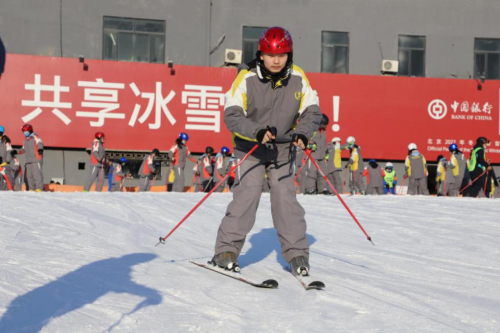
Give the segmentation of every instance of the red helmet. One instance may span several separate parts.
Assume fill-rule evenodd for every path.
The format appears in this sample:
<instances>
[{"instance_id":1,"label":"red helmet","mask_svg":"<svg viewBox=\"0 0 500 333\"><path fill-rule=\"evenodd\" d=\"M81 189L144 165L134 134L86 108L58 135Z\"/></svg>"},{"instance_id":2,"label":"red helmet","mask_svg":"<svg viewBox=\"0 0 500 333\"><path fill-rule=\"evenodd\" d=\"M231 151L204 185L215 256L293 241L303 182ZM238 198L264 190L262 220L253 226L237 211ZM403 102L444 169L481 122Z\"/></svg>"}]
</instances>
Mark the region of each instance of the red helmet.
<instances>
[{"instance_id":1,"label":"red helmet","mask_svg":"<svg viewBox=\"0 0 500 333\"><path fill-rule=\"evenodd\" d=\"M102 132L96 132L95 134L95 138L98 139L103 139L105 138L105 134Z\"/></svg>"},{"instance_id":2,"label":"red helmet","mask_svg":"<svg viewBox=\"0 0 500 333\"><path fill-rule=\"evenodd\" d=\"M22 127L22 132L26 132L27 131L31 133L32 131L33 133L33 129L32 125L28 124L24 124Z\"/></svg>"},{"instance_id":3,"label":"red helmet","mask_svg":"<svg viewBox=\"0 0 500 333\"><path fill-rule=\"evenodd\" d=\"M275 54L290 53L293 51L293 41L291 36L289 32L285 29L281 27L270 27L261 34L259 41L258 51L265 53L271 54Z\"/></svg>"}]
</instances>

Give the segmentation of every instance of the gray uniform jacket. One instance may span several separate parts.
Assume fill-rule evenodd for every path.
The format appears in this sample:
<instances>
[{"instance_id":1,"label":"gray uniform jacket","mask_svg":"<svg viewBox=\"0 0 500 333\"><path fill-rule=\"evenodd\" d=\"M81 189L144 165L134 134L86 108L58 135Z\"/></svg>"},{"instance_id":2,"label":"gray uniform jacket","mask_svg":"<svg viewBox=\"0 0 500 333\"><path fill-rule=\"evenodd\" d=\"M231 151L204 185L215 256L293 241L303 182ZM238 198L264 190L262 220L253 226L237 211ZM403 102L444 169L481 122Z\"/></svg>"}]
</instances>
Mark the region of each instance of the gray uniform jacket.
<instances>
[{"instance_id":1,"label":"gray uniform jacket","mask_svg":"<svg viewBox=\"0 0 500 333\"><path fill-rule=\"evenodd\" d=\"M156 170L154 166L154 160L152 155L150 154L149 154L145 156L143 161L139 170L139 176L142 177L147 177L155 173Z\"/></svg>"},{"instance_id":2,"label":"gray uniform jacket","mask_svg":"<svg viewBox=\"0 0 500 333\"><path fill-rule=\"evenodd\" d=\"M43 156L39 154L39 150L43 150L44 146L42 141L40 137L36 133L32 133L29 137L24 140L23 148L19 151L19 155L25 153L26 163L36 163L43 162Z\"/></svg>"},{"instance_id":3,"label":"gray uniform jacket","mask_svg":"<svg viewBox=\"0 0 500 333\"><path fill-rule=\"evenodd\" d=\"M171 158L175 158L175 162L171 165L183 169L185 168L187 156L191 154L187 146L182 145L180 148L176 143L170 150L170 152Z\"/></svg>"},{"instance_id":4,"label":"gray uniform jacket","mask_svg":"<svg viewBox=\"0 0 500 333\"><path fill-rule=\"evenodd\" d=\"M373 168L370 164L364 169L367 170L368 175L367 176L369 177L368 186L371 187L377 188L378 187L382 188L383 186L383 181L382 170L379 164L376 168Z\"/></svg>"},{"instance_id":5,"label":"gray uniform jacket","mask_svg":"<svg viewBox=\"0 0 500 333\"><path fill-rule=\"evenodd\" d=\"M101 141L97 139L95 139L92 144L91 159L91 165L93 166L97 166L102 167L104 162L105 152L104 146L103 145Z\"/></svg>"},{"instance_id":6,"label":"gray uniform jacket","mask_svg":"<svg viewBox=\"0 0 500 333\"><path fill-rule=\"evenodd\" d=\"M0 157L2 157L2 163L4 162L8 163L11 161L12 157L10 153L10 152L12 149L11 145L7 137L3 136L1 139L0 144Z\"/></svg>"},{"instance_id":7,"label":"gray uniform jacket","mask_svg":"<svg viewBox=\"0 0 500 333\"><path fill-rule=\"evenodd\" d=\"M349 144L347 143L337 148L333 142L327 145L327 153L329 156L327 164L327 173L333 173L331 172L342 170L342 165L341 155L342 151L344 151ZM337 156L337 161L336 159Z\"/></svg>"},{"instance_id":8,"label":"gray uniform jacket","mask_svg":"<svg viewBox=\"0 0 500 333\"><path fill-rule=\"evenodd\" d=\"M259 130L264 129L268 126L277 128L276 143L291 143L293 134L302 134L308 139L312 137L314 133L318 128L322 116L317 95L312 89L303 71L297 66L293 65L287 76L275 84L263 76L259 66L253 68L243 65L231 88L226 94L226 102L224 114L224 120L228 129L232 132L236 150L247 152L256 144L256 136ZM253 155L259 158L265 158L266 145L260 145Z\"/></svg>"},{"instance_id":9,"label":"gray uniform jacket","mask_svg":"<svg viewBox=\"0 0 500 333\"><path fill-rule=\"evenodd\" d=\"M316 150L311 153L312 157L316 160L321 160L325 159L327 149L326 130L317 130L313 136L310 140L310 142L314 142L316 145Z\"/></svg>"},{"instance_id":10,"label":"gray uniform jacket","mask_svg":"<svg viewBox=\"0 0 500 333\"><path fill-rule=\"evenodd\" d=\"M416 150L415 150L409 154L406 159L405 163L406 171L409 177L413 179L421 179L427 176L426 159Z\"/></svg>"},{"instance_id":11,"label":"gray uniform jacket","mask_svg":"<svg viewBox=\"0 0 500 333\"><path fill-rule=\"evenodd\" d=\"M462 152L457 152L453 154L456 160L456 162L454 162L458 165L453 164L453 158L451 161L452 165L452 169L458 168L458 174L456 177L459 179L463 179L467 166L467 162Z\"/></svg>"}]
</instances>

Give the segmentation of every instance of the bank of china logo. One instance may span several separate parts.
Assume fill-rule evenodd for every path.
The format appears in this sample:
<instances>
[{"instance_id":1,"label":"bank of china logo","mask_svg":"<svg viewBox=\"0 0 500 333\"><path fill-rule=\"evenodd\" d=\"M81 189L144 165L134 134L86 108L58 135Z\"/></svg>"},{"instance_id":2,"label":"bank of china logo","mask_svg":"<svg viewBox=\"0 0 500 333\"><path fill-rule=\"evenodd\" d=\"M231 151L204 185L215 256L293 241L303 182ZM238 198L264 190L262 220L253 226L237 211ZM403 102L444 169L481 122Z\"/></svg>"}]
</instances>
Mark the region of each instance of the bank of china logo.
<instances>
[{"instance_id":1,"label":"bank of china logo","mask_svg":"<svg viewBox=\"0 0 500 333\"><path fill-rule=\"evenodd\" d=\"M296 91L295 94L295 98L296 100L300 100L302 96L302 92L300 91Z\"/></svg>"},{"instance_id":2,"label":"bank of china logo","mask_svg":"<svg viewBox=\"0 0 500 333\"><path fill-rule=\"evenodd\" d=\"M428 112L430 116L434 119L438 120L442 119L446 116L447 112L447 106L442 100L436 99L432 101L431 101L428 106Z\"/></svg>"}]
</instances>

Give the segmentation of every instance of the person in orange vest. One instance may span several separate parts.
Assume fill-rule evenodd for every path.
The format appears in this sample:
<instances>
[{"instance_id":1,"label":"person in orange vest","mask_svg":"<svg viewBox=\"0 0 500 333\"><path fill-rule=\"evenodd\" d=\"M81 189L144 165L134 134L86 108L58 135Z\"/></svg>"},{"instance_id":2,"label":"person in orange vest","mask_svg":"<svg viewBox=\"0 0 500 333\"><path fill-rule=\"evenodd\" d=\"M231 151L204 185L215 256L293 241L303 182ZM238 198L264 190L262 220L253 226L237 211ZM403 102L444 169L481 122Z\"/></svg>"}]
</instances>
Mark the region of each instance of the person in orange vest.
<instances>
[{"instance_id":1,"label":"person in orange vest","mask_svg":"<svg viewBox=\"0 0 500 333\"><path fill-rule=\"evenodd\" d=\"M13 185L12 187L13 182L12 175L9 168L7 163L3 162L3 158L1 156L0 159L0 191L12 191L13 189Z\"/></svg>"},{"instance_id":2,"label":"person in orange vest","mask_svg":"<svg viewBox=\"0 0 500 333\"><path fill-rule=\"evenodd\" d=\"M186 144L189 139L188 134L184 132L180 134L175 143L170 150L171 160L171 166L174 173L174 181L172 187L172 192L183 192L185 183L184 169L186 164L186 158L188 158L191 162L196 163L197 161L192 157L190 152Z\"/></svg>"},{"instance_id":3,"label":"person in orange vest","mask_svg":"<svg viewBox=\"0 0 500 333\"><path fill-rule=\"evenodd\" d=\"M213 165L215 161L213 159L214 149L209 146L205 148L205 153L200 158L198 166L198 170L200 177L202 185L201 191L208 192L212 189L213 185L213 169L214 169Z\"/></svg>"},{"instance_id":4,"label":"person in orange vest","mask_svg":"<svg viewBox=\"0 0 500 333\"><path fill-rule=\"evenodd\" d=\"M25 175L28 185L30 191L43 192L43 173L42 169L43 163L43 152L44 146L42 140L37 134L33 132L33 127L29 124L22 125L22 131L25 137L24 143L22 148L17 154L26 154Z\"/></svg>"},{"instance_id":5,"label":"person in orange vest","mask_svg":"<svg viewBox=\"0 0 500 333\"><path fill-rule=\"evenodd\" d=\"M123 187L123 182L126 175L125 174L123 170L123 168L128 161L125 157L122 157L119 161L115 162L109 162L111 170L110 171L112 182L110 192L121 192Z\"/></svg>"},{"instance_id":6,"label":"person in orange vest","mask_svg":"<svg viewBox=\"0 0 500 333\"><path fill-rule=\"evenodd\" d=\"M22 185L23 173L21 165L17 157L17 150L11 150L10 153L12 158L11 159L10 163L9 163L12 174L13 184L13 189L16 191L21 191L22 189Z\"/></svg>"},{"instance_id":7,"label":"person in orange vest","mask_svg":"<svg viewBox=\"0 0 500 333\"><path fill-rule=\"evenodd\" d=\"M225 159L230 157L231 155L229 148L225 147L221 147L221 152L216 154L215 160L214 177L213 181L214 185L216 184L223 179L227 172L225 171L227 170L226 166ZM216 192L223 192L227 179L226 180L226 181L218 187L215 191Z\"/></svg>"},{"instance_id":8,"label":"person in orange vest","mask_svg":"<svg viewBox=\"0 0 500 333\"><path fill-rule=\"evenodd\" d=\"M104 166L106 163L104 143L105 141L105 135L101 132L95 133L95 138L92 144L91 155L91 165L90 174L88 179L84 187L84 192L88 192L95 181L96 184L96 190L101 192L104 185Z\"/></svg>"},{"instance_id":9,"label":"person in orange vest","mask_svg":"<svg viewBox=\"0 0 500 333\"><path fill-rule=\"evenodd\" d=\"M155 179L161 168L155 166L154 158L160 155L159 149L154 148L150 154L145 155L144 159L139 170L140 181L139 192L149 191L151 186L150 181L151 179Z\"/></svg>"}]
</instances>

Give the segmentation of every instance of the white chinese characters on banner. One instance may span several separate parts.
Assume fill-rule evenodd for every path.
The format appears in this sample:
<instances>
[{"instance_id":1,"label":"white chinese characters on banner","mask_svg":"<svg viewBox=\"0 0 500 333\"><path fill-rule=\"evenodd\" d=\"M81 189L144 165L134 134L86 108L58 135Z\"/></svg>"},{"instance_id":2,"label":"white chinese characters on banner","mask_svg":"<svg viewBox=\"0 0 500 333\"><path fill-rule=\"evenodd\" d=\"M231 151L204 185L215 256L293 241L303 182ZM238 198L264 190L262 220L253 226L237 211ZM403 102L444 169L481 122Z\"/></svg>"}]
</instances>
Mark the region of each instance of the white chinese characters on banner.
<instances>
[{"instance_id":1,"label":"white chinese characters on banner","mask_svg":"<svg viewBox=\"0 0 500 333\"><path fill-rule=\"evenodd\" d=\"M166 116L171 125L175 125L176 121L168 108L168 103L172 100L175 95L175 91L171 91L164 99L162 91L162 82L156 82L156 93L146 92L141 92L135 83L131 83L130 86L135 95L148 100L148 103L142 116L138 119L141 124L145 122L149 117L153 108L153 104L155 107L155 117L154 123L148 124L149 128L155 130L160 129L161 125L162 113ZM141 106L140 104L136 104L134 108L132 116L129 122L129 126L134 127L140 112Z\"/></svg>"},{"instance_id":2,"label":"white chinese characters on banner","mask_svg":"<svg viewBox=\"0 0 500 333\"><path fill-rule=\"evenodd\" d=\"M25 90L34 90L34 100L22 100L21 105L24 106L36 107L37 108L22 118L24 123L28 123L42 113L42 107L52 108L52 113L60 119L64 123L67 125L71 123L71 119L63 113L60 109L71 109L73 103L61 102L61 93L70 91L69 86L61 86L61 81L60 76L54 76L54 85L41 85L41 74L35 74L35 80L34 84L25 84ZM41 92L53 92L53 101L41 101Z\"/></svg>"},{"instance_id":3,"label":"white chinese characters on banner","mask_svg":"<svg viewBox=\"0 0 500 333\"><path fill-rule=\"evenodd\" d=\"M90 125L93 127L101 127L104 125L105 119L125 119L125 113L111 113L116 110L121 106L118 102L118 89L123 89L125 84L117 83L106 83L99 77L96 82L90 81L78 81L78 86L85 88L84 95L84 100L81 104L82 107L89 108L94 108L101 109L98 111L77 111L75 116L80 117L97 118L97 121L90 121Z\"/></svg>"},{"instance_id":4,"label":"white chinese characters on banner","mask_svg":"<svg viewBox=\"0 0 500 333\"><path fill-rule=\"evenodd\" d=\"M184 129L194 130L212 131L218 133L220 132L221 120L221 115L220 106L224 104L224 95L222 92L222 87L214 86L185 85L185 91L182 92L182 104L187 104L186 114L188 118Z\"/></svg>"}]
</instances>

